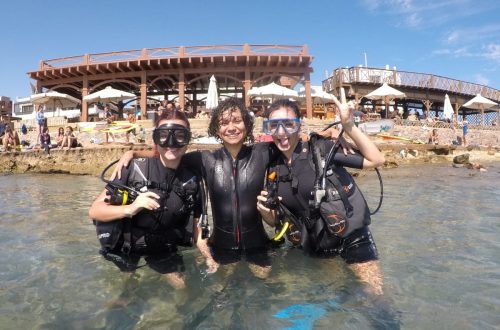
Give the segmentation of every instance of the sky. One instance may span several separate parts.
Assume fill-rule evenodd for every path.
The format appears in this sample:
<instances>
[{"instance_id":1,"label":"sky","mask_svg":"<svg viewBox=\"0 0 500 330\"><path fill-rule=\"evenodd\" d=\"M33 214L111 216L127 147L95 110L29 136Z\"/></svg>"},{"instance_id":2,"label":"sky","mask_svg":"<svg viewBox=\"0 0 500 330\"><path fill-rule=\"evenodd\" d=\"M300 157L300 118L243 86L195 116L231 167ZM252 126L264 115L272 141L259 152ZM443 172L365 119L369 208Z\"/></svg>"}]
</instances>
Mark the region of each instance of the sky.
<instances>
[{"instance_id":1,"label":"sky","mask_svg":"<svg viewBox=\"0 0 500 330\"><path fill-rule=\"evenodd\" d=\"M226 0L172 1L89 0L83 1L53 0L15 0L0 2L2 17L0 33L1 46L0 57L0 95L13 99L31 94L30 81L26 73L37 70L40 60L96 53L159 47L238 44L260 44L307 45L310 53L314 58L312 65L314 72L311 77L313 85L320 85L326 74L339 67L365 65L365 53L369 67L396 66L398 70L425 73L477 83L500 89L500 0L330 0L321 1L271 0L233 1Z\"/></svg>"}]
</instances>

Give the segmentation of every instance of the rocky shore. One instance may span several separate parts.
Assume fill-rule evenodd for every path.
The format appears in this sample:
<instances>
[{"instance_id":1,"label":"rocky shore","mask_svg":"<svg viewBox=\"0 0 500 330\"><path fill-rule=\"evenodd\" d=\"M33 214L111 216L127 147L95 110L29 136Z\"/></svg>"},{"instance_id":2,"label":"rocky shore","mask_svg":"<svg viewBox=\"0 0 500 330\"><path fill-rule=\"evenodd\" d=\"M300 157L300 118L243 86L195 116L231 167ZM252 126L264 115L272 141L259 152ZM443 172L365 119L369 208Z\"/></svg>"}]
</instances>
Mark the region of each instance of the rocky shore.
<instances>
[{"instance_id":1,"label":"rocky shore","mask_svg":"<svg viewBox=\"0 0 500 330\"><path fill-rule=\"evenodd\" d=\"M150 121L145 121L141 124L147 130L146 143L124 143L124 135L117 137L118 143L108 144L99 144L95 143L96 138L102 141L104 137L85 132L79 132L78 137L83 147L67 150L52 149L48 155L44 150L28 150L0 153L0 173L63 173L79 175L99 175L106 165L119 158L127 150L151 149L152 142L150 138L151 126ZM373 136L374 141L384 154L386 159L385 168L391 168L404 165L415 164L425 164L446 163L451 165L455 156L468 153L471 163L485 164L486 166L500 161L500 147L497 142L500 132L496 131L489 139L494 143L484 146L475 145L467 147L444 144L440 145L414 144L398 140L386 140ZM199 121L194 120L191 124L194 136L202 136L206 134L207 120ZM192 144L188 149L193 150L214 149L221 146L217 144ZM308 121L307 130L320 130L326 123L322 121ZM394 127L395 131L405 131L406 136L411 134L406 127ZM414 134L420 133L420 128L411 128L416 130ZM478 132L473 132L479 136L487 136ZM444 128L442 136L445 136ZM54 128L51 132L58 129Z\"/></svg>"}]
</instances>

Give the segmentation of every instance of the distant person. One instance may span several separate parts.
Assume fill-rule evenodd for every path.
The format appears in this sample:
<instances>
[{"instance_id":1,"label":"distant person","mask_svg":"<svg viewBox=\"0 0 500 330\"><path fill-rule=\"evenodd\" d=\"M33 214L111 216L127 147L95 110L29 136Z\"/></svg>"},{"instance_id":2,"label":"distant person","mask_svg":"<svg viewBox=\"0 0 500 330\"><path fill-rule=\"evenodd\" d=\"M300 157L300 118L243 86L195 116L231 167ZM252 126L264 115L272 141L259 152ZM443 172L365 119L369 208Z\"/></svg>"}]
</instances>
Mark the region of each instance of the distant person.
<instances>
[{"instance_id":1,"label":"distant person","mask_svg":"<svg viewBox=\"0 0 500 330\"><path fill-rule=\"evenodd\" d=\"M136 122L136 118L133 110L130 110L127 117L129 123L133 126ZM136 129L135 128L128 130L126 133L126 140L128 144L130 141L130 133L132 133L135 137L136 135Z\"/></svg>"},{"instance_id":2,"label":"distant person","mask_svg":"<svg viewBox=\"0 0 500 330\"><path fill-rule=\"evenodd\" d=\"M105 105L104 109L106 121L108 125L108 126L114 122L117 118L117 114L113 111L111 109L109 106L110 105ZM105 132L105 140L107 144L109 141L109 137L111 137L112 141L115 142L115 138L112 132Z\"/></svg>"},{"instance_id":3,"label":"distant person","mask_svg":"<svg viewBox=\"0 0 500 330\"><path fill-rule=\"evenodd\" d=\"M39 105L37 109L36 116L37 125L38 129L37 133L38 133L37 137L38 136L37 140L40 141L40 138L43 131L43 129L45 125L45 120L43 108L43 105Z\"/></svg>"},{"instance_id":4,"label":"distant person","mask_svg":"<svg viewBox=\"0 0 500 330\"><path fill-rule=\"evenodd\" d=\"M73 129L71 126L67 126L65 132L65 133L60 149L62 149L65 147L67 147L68 151L70 148L76 148L78 145L77 139L75 135L74 134Z\"/></svg>"},{"instance_id":5,"label":"distant person","mask_svg":"<svg viewBox=\"0 0 500 330\"><path fill-rule=\"evenodd\" d=\"M9 151L12 147L14 150L20 145L20 141L18 133L12 129L10 125L6 125L5 133L2 139L3 146L5 151Z\"/></svg>"},{"instance_id":6,"label":"distant person","mask_svg":"<svg viewBox=\"0 0 500 330\"><path fill-rule=\"evenodd\" d=\"M462 127L463 135L462 142L465 147L467 145L466 136L468 133L468 121L466 120L464 120L462 124L464 126Z\"/></svg>"},{"instance_id":7,"label":"distant person","mask_svg":"<svg viewBox=\"0 0 500 330\"><path fill-rule=\"evenodd\" d=\"M432 129L432 130L429 135L428 142L428 144L433 144L437 145L438 143L438 136L437 129Z\"/></svg>"},{"instance_id":8,"label":"distant person","mask_svg":"<svg viewBox=\"0 0 500 330\"><path fill-rule=\"evenodd\" d=\"M59 127L58 130L58 132L56 136L56 146L59 147L61 146L65 135L65 132L64 127Z\"/></svg>"},{"instance_id":9,"label":"distant person","mask_svg":"<svg viewBox=\"0 0 500 330\"><path fill-rule=\"evenodd\" d=\"M5 133L6 127L7 125L3 117L4 116L0 116L0 142L1 140L1 139Z\"/></svg>"},{"instance_id":10,"label":"distant person","mask_svg":"<svg viewBox=\"0 0 500 330\"><path fill-rule=\"evenodd\" d=\"M43 132L40 137L41 146L45 151L45 152L49 154L50 153L51 143L51 137L49 133L49 130L46 126L43 130Z\"/></svg>"},{"instance_id":11,"label":"distant person","mask_svg":"<svg viewBox=\"0 0 500 330\"><path fill-rule=\"evenodd\" d=\"M21 146L29 146L30 144L27 134L28 132L28 130L25 124L23 122L21 129L21 135L22 133L21 140Z\"/></svg>"}]
</instances>

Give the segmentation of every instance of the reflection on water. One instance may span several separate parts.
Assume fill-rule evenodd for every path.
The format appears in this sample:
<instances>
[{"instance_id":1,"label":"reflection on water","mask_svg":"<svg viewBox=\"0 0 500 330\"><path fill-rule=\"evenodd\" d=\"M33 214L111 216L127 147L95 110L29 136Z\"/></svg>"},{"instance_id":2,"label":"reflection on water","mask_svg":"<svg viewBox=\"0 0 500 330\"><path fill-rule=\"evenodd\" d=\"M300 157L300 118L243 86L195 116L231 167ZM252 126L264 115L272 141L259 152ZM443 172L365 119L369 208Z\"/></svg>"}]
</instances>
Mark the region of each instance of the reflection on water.
<instances>
[{"instance_id":1,"label":"reflection on water","mask_svg":"<svg viewBox=\"0 0 500 330\"><path fill-rule=\"evenodd\" d=\"M404 329L432 329L443 328L466 329L492 329L500 325L500 224L498 215L500 211L500 168L491 166L485 173L442 166L400 168L383 171L385 199L382 209L373 219L372 229L381 257L381 265L385 278L385 296L374 301L365 296L361 286L340 259L326 260L307 258L298 250L285 247L273 251L273 269L269 280L260 280L252 276L246 264L242 262L231 276L226 276L223 270L213 275L206 275L204 266L196 263L198 253L193 249L184 251L185 272L188 289L174 292L154 271L144 267L128 278L97 254L98 244L93 226L87 216L89 205L103 186L97 178L59 175L0 175L2 194L0 201L1 228L0 269L0 325L6 329L97 328L101 329L168 328L178 329L261 328L285 329L334 328L343 329L390 328L399 322ZM379 188L375 173L357 179L372 207L376 205Z\"/></svg>"}]
</instances>

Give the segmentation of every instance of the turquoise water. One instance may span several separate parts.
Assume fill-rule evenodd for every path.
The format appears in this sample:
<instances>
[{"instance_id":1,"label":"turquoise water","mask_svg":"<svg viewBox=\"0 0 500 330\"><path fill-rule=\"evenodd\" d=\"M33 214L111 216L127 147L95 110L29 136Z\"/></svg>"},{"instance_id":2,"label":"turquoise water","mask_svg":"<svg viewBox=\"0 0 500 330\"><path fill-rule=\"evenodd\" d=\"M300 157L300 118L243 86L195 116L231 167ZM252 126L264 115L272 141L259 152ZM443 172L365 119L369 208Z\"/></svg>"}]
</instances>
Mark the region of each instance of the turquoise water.
<instances>
[{"instance_id":1,"label":"turquoise water","mask_svg":"<svg viewBox=\"0 0 500 330\"><path fill-rule=\"evenodd\" d=\"M50 175L1 175L0 224L0 328L5 329L245 329L349 329L396 328L398 324L402 329L496 329L500 322L500 166L490 166L486 172L433 165L423 167L407 167L383 171L385 198L381 211L373 217L372 230L379 250L384 278L384 297L376 299L365 296L360 284L340 259L326 260L304 257L300 250L285 247L275 250L272 255L273 269L267 281L254 278L245 262L240 262L232 275L223 270L207 276L204 265L197 263L198 252L193 249L183 250L187 289L174 291L153 271L144 266L129 278L97 254L98 244L93 226L87 216L89 206L103 186L97 178L82 176ZM357 179L372 207L376 204L378 189L377 176L372 172Z\"/></svg>"}]
</instances>

